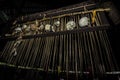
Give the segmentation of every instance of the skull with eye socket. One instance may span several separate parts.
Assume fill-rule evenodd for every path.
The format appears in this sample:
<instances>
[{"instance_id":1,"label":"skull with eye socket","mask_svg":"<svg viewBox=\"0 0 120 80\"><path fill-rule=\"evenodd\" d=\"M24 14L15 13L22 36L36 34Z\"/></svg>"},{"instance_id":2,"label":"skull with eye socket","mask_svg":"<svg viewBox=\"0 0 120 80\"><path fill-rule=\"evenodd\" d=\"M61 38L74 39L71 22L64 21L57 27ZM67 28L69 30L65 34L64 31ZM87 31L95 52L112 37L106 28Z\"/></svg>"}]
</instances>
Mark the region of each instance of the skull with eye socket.
<instances>
[{"instance_id":1,"label":"skull with eye socket","mask_svg":"<svg viewBox=\"0 0 120 80\"><path fill-rule=\"evenodd\" d=\"M66 26L67 30L72 30L76 27L76 23L74 21L71 21L67 22Z\"/></svg>"},{"instance_id":2,"label":"skull with eye socket","mask_svg":"<svg viewBox=\"0 0 120 80\"><path fill-rule=\"evenodd\" d=\"M22 28L20 27L16 27L18 28L15 28L12 34L13 35L20 35L18 34L22 33Z\"/></svg>"},{"instance_id":3,"label":"skull with eye socket","mask_svg":"<svg viewBox=\"0 0 120 80\"><path fill-rule=\"evenodd\" d=\"M45 27L45 31L47 32L51 32L49 31L55 32L54 26L50 25L51 24L46 24Z\"/></svg>"},{"instance_id":4,"label":"skull with eye socket","mask_svg":"<svg viewBox=\"0 0 120 80\"><path fill-rule=\"evenodd\" d=\"M89 18L87 17L82 17L79 21L79 25L80 27L84 27L89 25Z\"/></svg>"},{"instance_id":5,"label":"skull with eye socket","mask_svg":"<svg viewBox=\"0 0 120 80\"><path fill-rule=\"evenodd\" d=\"M54 25L57 27L61 26L60 25L60 21L56 21L55 23L54 21Z\"/></svg>"},{"instance_id":6,"label":"skull with eye socket","mask_svg":"<svg viewBox=\"0 0 120 80\"><path fill-rule=\"evenodd\" d=\"M30 26L31 34L35 34L39 33L38 30L38 26L37 28L36 24L30 24Z\"/></svg>"},{"instance_id":7,"label":"skull with eye socket","mask_svg":"<svg viewBox=\"0 0 120 80\"><path fill-rule=\"evenodd\" d=\"M31 24L30 27L30 28L31 31L35 31L36 29L36 25L35 24Z\"/></svg>"},{"instance_id":8,"label":"skull with eye socket","mask_svg":"<svg viewBox=\"0 0 120 80\"><path fill-rule=\"evenodd\" d=\"M44 30L45 26L42 22L41 22L38 28L40 32L41 31Z\"/></svg>"},{"instance_id":9,"label":"skull with eye socket","mask_svg":"<svg viewBox=\"0 0 120 80\"><path fill-rule=\"evenodd\" d=\"M25 24L23 24L22 27L23 30L27 28L27 25Z\"/></svg>"},{"instance_id":10,"label":"skull with eye socket","mask_svg":"<svg viewBox=\"0 0 120 80\"><path fill-rule=\"evenodd\" d=\"M29 24L24 27L23 25L22 29L24 34L26 35L30 35L31 29L31 28Z\"/></svg>"}]
</instances>

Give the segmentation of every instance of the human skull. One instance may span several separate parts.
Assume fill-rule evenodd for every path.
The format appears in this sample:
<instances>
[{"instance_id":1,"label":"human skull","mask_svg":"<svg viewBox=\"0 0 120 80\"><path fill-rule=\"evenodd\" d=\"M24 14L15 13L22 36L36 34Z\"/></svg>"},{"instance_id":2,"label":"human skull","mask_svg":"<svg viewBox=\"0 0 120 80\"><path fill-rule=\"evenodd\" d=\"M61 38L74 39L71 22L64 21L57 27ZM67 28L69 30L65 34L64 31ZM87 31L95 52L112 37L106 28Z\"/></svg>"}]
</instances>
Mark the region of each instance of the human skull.
<instances>
[{"instance_id":1,"label":"human skull","mask_svg":"<svg viewBox=\"0 0 120 80\"><path fill-rule=\"evenodd\" d=\"M47 31L51 31L50 30L51 25L50 24L46 24L45 27L46 32Z\"/></svg>"},{"instance_id":2,"label":"human skull","mask_svg":"<svg viewBox=\"0 0 120 80\"><path fill-rule=\"evenodd\" d=\"M58 27L60 26L60 21L57 21L53 24Z\"/></svg>"},{"instance_id":3,"label":"human skull","mask_svg":"<svg viewBox=\"0 0 120 80\"><path fill-rule=\"evenodd\" d=\"M76 24L74 21L71 21L67 22L66 26L67 30L71 30L75 28Z\"/></svg>"},{"instance_id":4,"label":"human skull","mask_svg":"<svg viewBox=\"0 0 120 80\"><path fill-rule=\"evenodd\" d=\"M82 17L79 21L79 26L82 27L87 26L89 24L89 20L88 17Z\"/></svg>"}]
</instances>

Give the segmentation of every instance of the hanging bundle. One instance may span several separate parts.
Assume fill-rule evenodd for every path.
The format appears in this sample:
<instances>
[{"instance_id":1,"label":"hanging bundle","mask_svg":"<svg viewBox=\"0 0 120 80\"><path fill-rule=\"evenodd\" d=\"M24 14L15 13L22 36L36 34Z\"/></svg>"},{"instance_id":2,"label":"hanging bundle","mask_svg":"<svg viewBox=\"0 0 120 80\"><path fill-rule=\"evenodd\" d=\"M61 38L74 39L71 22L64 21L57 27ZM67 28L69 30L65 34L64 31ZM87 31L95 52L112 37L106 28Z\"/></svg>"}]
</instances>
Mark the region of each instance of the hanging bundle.
<instances>
[{"instance_id":1,"label":"hanging bundle","mask_svg":"<svg viewBox=\"0 0 120 80\"><path fill-rule=\"evenodd\" d=\"M96 10L93 10L92 15L93 13L92 18L92 24L96 23L95 22L96 12Z\"/></svg>"},{"instance_id":2,"label":"hanging bundle","mask_svg":"<svg viewBox=\"0 0 120 80\"><path fill-rule=\"evenodd\" d=\"M19 37L17 38L13 46L13 48L11 52L11 54L12 52L15 57L17 54L17 49L20 45L22 41L22 35L21 34L23 33L20 33Z\"/></svg>"}]
</instances>

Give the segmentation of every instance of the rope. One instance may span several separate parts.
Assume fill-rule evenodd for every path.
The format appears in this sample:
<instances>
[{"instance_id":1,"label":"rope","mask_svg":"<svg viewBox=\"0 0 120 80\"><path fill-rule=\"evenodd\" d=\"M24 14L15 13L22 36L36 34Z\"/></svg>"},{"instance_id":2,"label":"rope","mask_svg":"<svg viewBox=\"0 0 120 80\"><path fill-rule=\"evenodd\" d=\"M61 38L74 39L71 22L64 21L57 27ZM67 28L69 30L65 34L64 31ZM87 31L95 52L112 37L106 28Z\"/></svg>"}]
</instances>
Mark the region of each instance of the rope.
<instances>
[{"instance_id":1,"label":"rope","mask_svg":"<svg viewBox=\"0 0 120 80\"><path fill-rule=\"evenodd\" d=\"M92 24L96 23L95 22L96 10L93 10L92 15L93 13L92 20Z\"/></svg>"}]
</instances>

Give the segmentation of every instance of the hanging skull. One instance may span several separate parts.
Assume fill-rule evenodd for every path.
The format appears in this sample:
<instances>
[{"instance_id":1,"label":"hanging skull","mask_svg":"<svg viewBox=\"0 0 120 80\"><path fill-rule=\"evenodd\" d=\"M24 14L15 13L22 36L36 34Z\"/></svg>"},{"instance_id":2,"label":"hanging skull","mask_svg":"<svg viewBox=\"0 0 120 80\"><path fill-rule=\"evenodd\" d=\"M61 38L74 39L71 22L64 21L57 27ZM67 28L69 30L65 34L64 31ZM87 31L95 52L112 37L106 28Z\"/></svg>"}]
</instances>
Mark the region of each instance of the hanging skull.
<instances>
[{"instance_id":1,"label":"hanging skull","mask_svg":"<svg viewBox=\"0 0 120 80\"><path fill-rule=\"evenodd\" d=\"M26 29L27 27L26 23L25 25L24 23L22 26L22 29Z\"/></svg>"},{"instance_id":2,"label":"hanging skull","mask_svg":"<svg viewBox=\"0 0 120 80\"><path fill-rule=\"evenodd\" d=\"M31 33L31 25L28 25L26 29L24 29L24 34L26 35L30 35Z\"/></svg>"},{"instance_id":3,"label":"hanging skull","mask_svg":"<svg viewBox=\"0 0 120 80\"><path fill-rule=\"evenodd\" d=\"M26 31L30 31L30 25L28 25L26 29Z\"/></svg>"},{"instance_id":4,"label":"hanging skull","mask_svg":"<svg viewBox=\"0 0 120 80\"><path fill-rule=\"evenodd\" d=\"M38 29L41 30L43 30L45 26L44 26L42 22Z\"/></svg>"},{"instance_id":5,"label":"hanging skull","mask_svg":"<svg viewBox=\"0 0 120 80\"><path fill-rule=\"evenodd\" d=\"M34 31L36 30L36 25L35 24L31 24L30 27L31 30Z\"/></svg>"},{"instance_id":6,"label":"hanging skull","mask_svg":"<svg viewBox=\"0 0 120 80\"><path fill-rule=\"evenodd\" d=\"M88 17L82 17L79 21L79 25L80 27L84 27L88 25L89 24L89 20Z\"/></svg>"},{"instance_id":7,"label":"hanging skull","mask_svg":"<svg viewBox=\"0 0 120 80\"><path fill-rule=\"evenodd\" d=\"M55 32L55 26L50 26L52 27L52 31Z\"/></svg>"},{"instance_id":8,"label":"hanging skull","mask_svg":"<svg viewBox=\"0 0 120 80\"><path fill-rule=\"evenodd\" d=\"M22 32L22 31L21 27L16 27L18 28L15 28L13 33L11 34L16 35Z\"/></svg>"},{"instance_id":9,"label":"hanging skull","mask_svg":"<svg viewBox=\"0 0 120 80\"><path fill-rule=\"evenodd\" d=\"M74 21L71 21L67 22L66 26L67 30L71 30L75 28L76 24Z\"/></svg>"},{"instance_id":10,"label":"hanging skull","mask_svg":"<svg viewBox=\"0 0 120 80\"><path fill-rule=\"evenodd\" d=\"M58 27L60 26L60 21L56 21L55 23L54 21L54 25Z\"/></svg>"},{"instance_id":11,"label":"hanging skull","mask_svg":"<svg viewBox=\"0 0 120 80\"><path fill-rule=\"evenodd\" d=\"M45 26L45 30L48 31L50 31L51 27L50 29L51 25L50 24L46 24Z\"/></svg>"},{"instance_id":12,"label":"hanging skull","mask_svg":"<svg viewBox=\"0 0 120 80\"><path fill-rule=\"evenodd\" d=\"M21 32L22 31L21 27L17 27L16 29L15 27L15 32Z\"/></svg>"}]
</instances>

